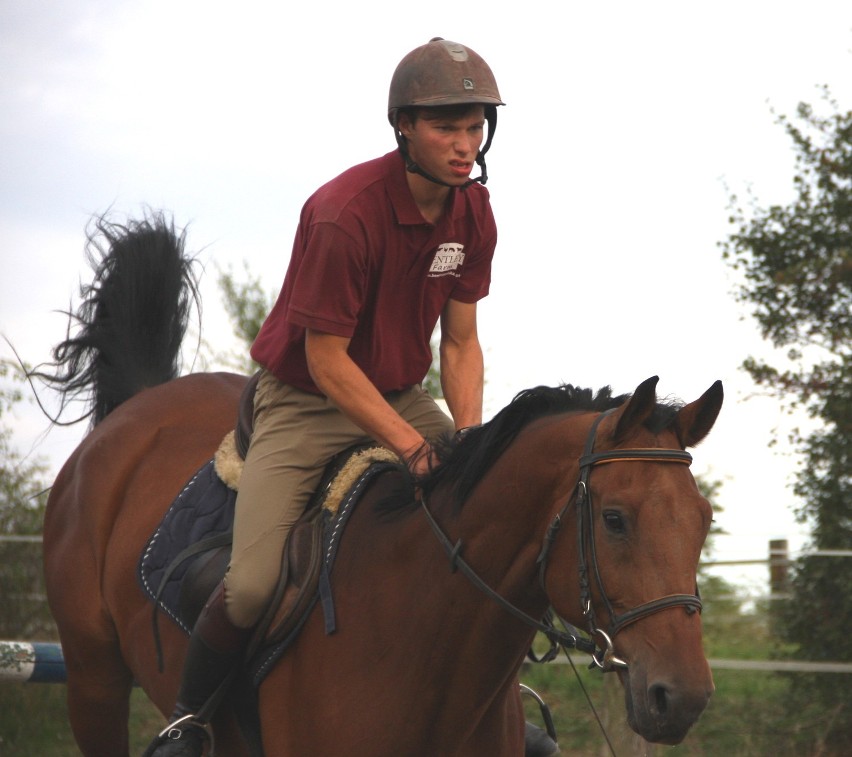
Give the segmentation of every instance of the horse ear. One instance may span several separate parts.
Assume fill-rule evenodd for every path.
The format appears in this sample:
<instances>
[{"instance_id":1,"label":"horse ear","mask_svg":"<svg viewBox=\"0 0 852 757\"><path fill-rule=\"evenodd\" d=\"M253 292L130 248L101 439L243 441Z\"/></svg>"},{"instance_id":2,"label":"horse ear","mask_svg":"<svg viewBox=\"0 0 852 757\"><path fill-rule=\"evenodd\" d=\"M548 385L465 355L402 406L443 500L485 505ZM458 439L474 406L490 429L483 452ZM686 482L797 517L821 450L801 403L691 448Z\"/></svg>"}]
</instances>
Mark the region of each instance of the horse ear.
<instances>
[{"instance_id":1,"label":"horse ear","mask_svg":"<svg viewBox=\"0 0 852 757\"><path fill-rule=\"evenodd\" d=\"M679 438L685 448L695 446L705 438L713 426L721 409L723 398L723 391L722 382L717 380L699 399L681 408L676 417L675 424Z\"/></svg>"},{"instance_id":2,"label":"horse ear","mask_svg":"<svg viewBox=\"0 0 852 757\"><path fill-rule=\"evenodd\" d=\"M622 411L619 418L614 435L615 444L618 443L627 437L633 430L647 419L656 406L656 393L655 389L659 379L659 376L652 376L639 385Z\"/></svg>"}]
</instances>

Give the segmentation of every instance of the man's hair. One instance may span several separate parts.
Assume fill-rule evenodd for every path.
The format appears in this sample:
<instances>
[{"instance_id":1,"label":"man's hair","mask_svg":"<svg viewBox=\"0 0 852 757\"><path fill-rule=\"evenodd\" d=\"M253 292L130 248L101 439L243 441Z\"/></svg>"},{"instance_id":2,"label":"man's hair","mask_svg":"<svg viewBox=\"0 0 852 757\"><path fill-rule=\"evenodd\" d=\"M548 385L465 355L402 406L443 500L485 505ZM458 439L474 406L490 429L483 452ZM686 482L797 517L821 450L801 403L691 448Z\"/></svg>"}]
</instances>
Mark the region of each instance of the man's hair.
<instances>
[{"instance_id":1,"label":"man's hair","mask_svg":"<svg viewBox=\"0 0 852 757\"><path fill-rule=\"evenodd\" d=\"M413 126L418 119L429 120L437 120L443 118L455 119L464 117L468 115L477 108L484 108L483 104L475 103L465 103L461 104L436 106L428 107L413 107L400 109L399 116L406 115Z\"/></svg>"}]
</instances>

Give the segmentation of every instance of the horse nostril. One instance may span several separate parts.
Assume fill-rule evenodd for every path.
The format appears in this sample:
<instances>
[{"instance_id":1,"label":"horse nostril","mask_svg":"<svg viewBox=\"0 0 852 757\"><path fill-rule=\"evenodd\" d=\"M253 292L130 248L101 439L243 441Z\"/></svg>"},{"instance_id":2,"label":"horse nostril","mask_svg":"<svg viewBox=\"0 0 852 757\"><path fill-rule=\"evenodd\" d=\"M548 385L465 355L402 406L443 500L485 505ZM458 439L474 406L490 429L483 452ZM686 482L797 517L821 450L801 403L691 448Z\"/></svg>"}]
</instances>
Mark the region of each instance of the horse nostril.
<instances>
[{"instance_id":1,"label":"horse nostril","mask_svg":"<svg viewBox=\"0 0 852 757\"><path fill-rule=\"evenodd\" d=\"M650 687L649 692L649 700L651 709L659 718L667 715L669 707L669 692L666 686L659 684L655 684Z\"/></svg>"}]
</instances>

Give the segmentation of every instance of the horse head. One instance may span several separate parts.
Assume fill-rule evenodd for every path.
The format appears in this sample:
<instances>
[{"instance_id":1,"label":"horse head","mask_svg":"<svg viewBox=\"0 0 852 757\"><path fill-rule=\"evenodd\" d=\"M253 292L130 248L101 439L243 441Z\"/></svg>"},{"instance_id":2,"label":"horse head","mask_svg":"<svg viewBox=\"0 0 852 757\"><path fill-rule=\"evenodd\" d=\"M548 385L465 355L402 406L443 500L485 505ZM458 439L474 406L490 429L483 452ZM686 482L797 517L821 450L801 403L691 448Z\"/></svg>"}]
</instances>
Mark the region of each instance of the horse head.
<instances>
[{"instance_id":1,"label":"horse head","mask_svg":"<svg viewBox=\"0 0 852 757\"><path fill-rule=\"evenodd\" d=\"M688 465L692 457L684 450L699 443L710 432L722 405L722 383L717 382L697 400L678 409L656 403L656 376L640 384L627 402L596 417L585 429L585 443L572 479L577 481L576 494L558 513L562 519L576 511L573 539L564 534L553 550L550 566L544 574L544 588L557 613L573 624L586 627L603 650L597 661L606 670L616 670L625 688L626 707L630 726L648 741L679 744L704 709L715 687L702 647L700 604L696 581L697 563L712 520L712 508L700 493ZM579 567L579 587L568 578Z\"/></svg>"}]
</instances>

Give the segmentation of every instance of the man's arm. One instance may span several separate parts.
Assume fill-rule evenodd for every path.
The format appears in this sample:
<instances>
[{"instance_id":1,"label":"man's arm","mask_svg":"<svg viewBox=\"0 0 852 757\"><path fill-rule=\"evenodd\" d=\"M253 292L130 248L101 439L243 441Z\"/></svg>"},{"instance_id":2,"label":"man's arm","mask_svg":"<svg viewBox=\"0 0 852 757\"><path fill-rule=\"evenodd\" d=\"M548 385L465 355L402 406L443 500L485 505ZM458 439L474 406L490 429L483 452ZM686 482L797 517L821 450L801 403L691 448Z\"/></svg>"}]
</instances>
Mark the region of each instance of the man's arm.
<instances>
[{"instance_id":1,"label":"man's arm","mask_svg":"<svg viewBox=\"0 0 852 757\"><path fill-rule=\"evenodd\" d=\"M428 454L411 460L413 454L426 444L424 438L389 405L374 385L347 353L350 339L308 329L305 346L308 369L316 386L352 421L378 442L396 453L407 462L411 461L416 473L424 472L428 467Z\"/></svg>"},{"instance_id":2,"label":"man's arm","mask_svg":"<svg viewBox=\"0 0 852 757\"><path fill-rule=\"evenodd\" d=\"M478 425L482 422L484 375L483 356L477 333L477 303L465 303L450 299L445 306L441 316L441 332L440 355L441 383L444 396L457 429Z\"/></svg>"}]
</instances>

